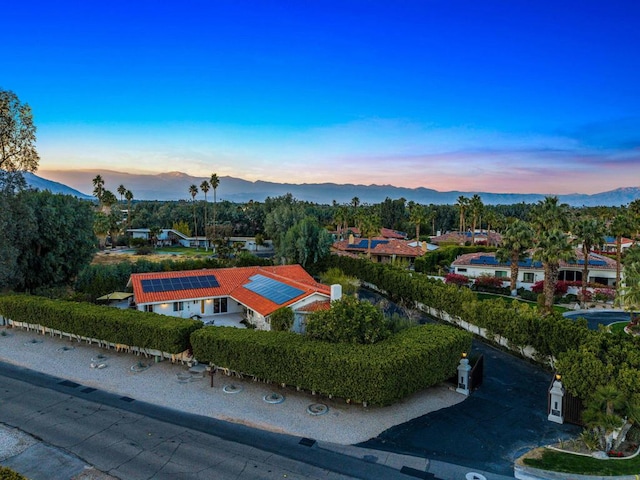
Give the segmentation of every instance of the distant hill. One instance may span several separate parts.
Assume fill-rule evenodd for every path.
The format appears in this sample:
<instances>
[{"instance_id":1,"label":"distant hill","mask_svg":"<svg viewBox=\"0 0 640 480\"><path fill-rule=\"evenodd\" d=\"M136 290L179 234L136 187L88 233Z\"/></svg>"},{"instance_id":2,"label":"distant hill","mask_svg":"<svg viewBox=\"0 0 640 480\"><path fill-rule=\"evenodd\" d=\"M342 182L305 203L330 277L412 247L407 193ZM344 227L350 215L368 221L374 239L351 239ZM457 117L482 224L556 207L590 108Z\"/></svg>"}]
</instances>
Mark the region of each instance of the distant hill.
<instances>
[{"instance_id":1,"label":"distant hill","mask_svg":"<svg viewBox=\"0 0 640 480\"><path fill-rule=\"evenodd\" d=\"M83 199L90 199L92 197L61 183L45 179L29 172L25 172L23 175L27 184L30 188L37 189L42 191L47 190L53 193L60 194L71 195Z\"/></svg>"},{"instance_id":2,"label":"distant hill","mask_svg":"<svg viewBox=\"0 0 640 480\"><path fill-rule=\"evenodd\" d=\"M253 182L223 175L217 190L217 199L235 202L262 201L268 196L274 197L290 193L297 199L324 204L329 204L335 201L339 203L349 203L353 197L358 197L362 203L380 203L388 197L393 199L402 198L424 204L455 204L459 196L463 195L467 197L478 194L485 204L493 205L497 204L534 203L550 194L530 194L450 191L444 192L426 188L407 188L388 185L361 185L328 183L316 184L290 184L259 181ZM179 172L172 172L157 174L133 174L104 170L49 171L38 172L45 178L51 179L53 184L64 186L68 185L82 192L91 192L93 188L92 179L99 173L105 181L105 188L117 195L116 190L120 184L131 190L136 200L191 200L188 190L191 184L199 185L206 177L195 177ZM581 194L559 195L560 200L573 206L621 206L640 198L640 187L628 187L591 195ZM212 192L209 192L208 198L213 199ZM199 193L198 198L203 198L203 194Z\"/></svg>"}]
</instances>

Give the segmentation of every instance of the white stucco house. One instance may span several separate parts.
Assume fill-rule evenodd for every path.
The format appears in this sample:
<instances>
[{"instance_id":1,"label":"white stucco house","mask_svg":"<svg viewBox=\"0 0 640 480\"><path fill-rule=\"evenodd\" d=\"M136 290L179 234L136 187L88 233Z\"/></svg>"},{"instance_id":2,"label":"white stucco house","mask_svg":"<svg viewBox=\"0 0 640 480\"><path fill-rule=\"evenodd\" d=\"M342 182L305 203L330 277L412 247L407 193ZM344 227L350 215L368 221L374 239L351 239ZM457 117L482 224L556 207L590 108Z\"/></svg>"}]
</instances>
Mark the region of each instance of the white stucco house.
<instances>
[{"instance_id":1,"label":"white stucco house","mask_svg":"<svg viewBox=\"0 0 640 480\"><path fill-rule=\"evenodd\" d=\"M294 331L304 331L304 320L310 311L330 308L330 301L341 297L340 285L328 286L317 282L299 265L279 266L262 266L132 274L127 285L134 290L133 305L136 309L181 318L199 318L208 323L216 324L216 318L235 316L238 321L242 319L259 329L270 330L269 315L281 307L290 307L295 313Z\"/></svg>"},{"instance_id":2,"label":"white stucco house","mask_svg":"<svg viewBox=\"0 0 640 480\"><path fill-rule=\"evenodd\" d=\"M472 253L460 255L451 265L454 273L476 278L482 275L489 275L504 278L505 282L510 280L510 262L503 263L498 261L494 253ZM614 286L616 278L616 261L603 255L592 253L588 255L588 282L597 283L608 286ZM517 288L523 287L529 290L534 283L544 280L544 272L542 263L529 257L519 263L519 269L517 283ZM581 251L576 250L576 262L560 262L559 280L566 281L581 281L584 267L584 257Z\"/></svg>"}]
</instances>

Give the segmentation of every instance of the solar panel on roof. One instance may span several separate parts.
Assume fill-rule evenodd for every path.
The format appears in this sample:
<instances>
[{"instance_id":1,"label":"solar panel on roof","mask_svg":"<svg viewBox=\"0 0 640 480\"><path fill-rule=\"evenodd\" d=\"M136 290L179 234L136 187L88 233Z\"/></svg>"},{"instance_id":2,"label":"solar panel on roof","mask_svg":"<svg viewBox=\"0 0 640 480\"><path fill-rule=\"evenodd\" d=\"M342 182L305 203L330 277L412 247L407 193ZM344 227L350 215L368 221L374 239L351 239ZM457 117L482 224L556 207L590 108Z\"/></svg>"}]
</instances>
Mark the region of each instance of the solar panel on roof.
<instances>
[{"instance_id":1,"label":"solar panel on roof","mask_svg":"<svg viewBox=\"0 0 640 480\"><path fill-rule=\"evenodd\" d=\"M149 279L141 280L141 284L143 292L147 293L186 290L201 288L214 288L220 286L214 275L203 275L201 276L194 276L156 279Z\"/></svg>"},{"instance_id":2,"label":"solar panel on roof","mask_svg":"<svg viewBox=\"0 0 640 480\"><path fill-rule=\"evenodd\" d=\"M242 286L247 289L271 301L276 304L281 305L301 295L304 291L273 279L259 274L249 277L250 282Z\"/></svg>"}]
</instances>

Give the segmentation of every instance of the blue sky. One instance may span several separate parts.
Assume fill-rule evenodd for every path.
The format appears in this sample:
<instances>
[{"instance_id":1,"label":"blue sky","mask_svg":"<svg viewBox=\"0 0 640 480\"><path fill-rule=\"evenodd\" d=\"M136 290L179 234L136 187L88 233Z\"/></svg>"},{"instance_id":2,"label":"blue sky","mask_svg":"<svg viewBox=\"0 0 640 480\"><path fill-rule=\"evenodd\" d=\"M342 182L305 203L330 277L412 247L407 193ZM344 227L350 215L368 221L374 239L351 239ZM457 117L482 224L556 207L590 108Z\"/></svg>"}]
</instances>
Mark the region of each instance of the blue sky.
<instances>
[{"instance_id":1,"label":"blue sky","mask_svg":"<svg viewBox=\"0 0 640 480\"><path fill-rule=\"evenodd\" d=\"M448 190L534 193L593 193L640 184L640 63L637 52L640 42L640 1L428 1L190 1L32 2L28 0L4 8L13 21L3 22L0 88L12 90L33 108L41 158L40 171L67 169L107 169L139 173L177 171L207 177L213 172L247 179L297 183L322 182L380 184Z\"/></svg>"}]
</instances>

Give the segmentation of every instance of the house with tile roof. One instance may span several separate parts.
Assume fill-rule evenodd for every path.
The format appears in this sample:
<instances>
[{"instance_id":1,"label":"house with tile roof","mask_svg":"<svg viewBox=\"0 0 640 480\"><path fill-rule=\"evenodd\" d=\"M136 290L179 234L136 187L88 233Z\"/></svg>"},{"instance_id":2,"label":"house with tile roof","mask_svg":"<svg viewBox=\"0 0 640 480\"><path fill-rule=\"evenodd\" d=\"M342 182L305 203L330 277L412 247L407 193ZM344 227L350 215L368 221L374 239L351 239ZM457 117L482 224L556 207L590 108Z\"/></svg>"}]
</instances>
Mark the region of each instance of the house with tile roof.
<instances>
[{"instance_id":1,"label":"house with tile roof","mask_svg":"<svg viewBox=\"0 0 640 480\"><path fill-rule=\"evenodd\" d=\"M473 240L473 235L471 231L465 232L447 232L447 233L431 237L430 242L437 245L449 244L462 245L470 244ZM502 240L502 236L498 232L482 230L484 231L476 231L475 238L475 244L479 244L497 246L501 244Z\"/></svg>"},{"instance_id":2,"label":"house with tile roof","mask_svg":"<svg viewBox=\"0 0 640 480\"><path fill-rule=\"evenodd\" d=\"M262 266L132 274L127 285L133 289L135 309L183 318L197 317L210 324L217 324L218 319L232 316L244 320L259 329L270 330L270 314L282 307L290 307L296 314L297 330L304 329L304 318L312 309L329 308L330 300L340 298L341 292L339 286L328 286L317 282L299 265L286 265L282 266Z\"/></svg>"},{"instance_id":3,"label":"house with tile roof","mask_svg":"<svg viewBox=\"0 0 640 480\"><path fill-rule=\"evenodd\" d=\"M503 278L505 282L509 282L511 262L499 262L496 258L495 253L483 253L479 252L460 255L451 265L452 272L474 278L484 275L488 275ZM608 286L614 286L616 277L616 261L608 257L594 253L590 253L587 260L588 264L588 282L597 283ZM542 262L533 260L530 256L519 262L519 269L517 283L518 288L523 287L530 290L533 284L544 279L544 271ZM559 280L564 281L582 281L585 257L580 250L576 249L576 260L571 262L560 261Z\"/></svg>"},{"instance_id":4,"label":"house with tile roof","mask_svg":"<svg viewBox=\"0 0 640 480\"><path fill-rule=\"evenodd\" d=\"M372 260L379 263L400 263L412 266L416 258L425 254L426 250L426 242L417 247L414 241L412 246L410 241L392 238L378 237L373 237L371 241L370 251ZM356 238L351 234L348 239L334 242L332 246L332 253L339 255L343 255L356 257L369 254L369 239L365 238Z\"/></svg>"}]
</instances>

